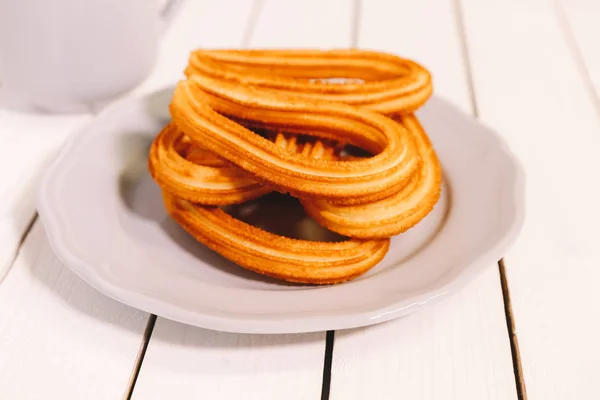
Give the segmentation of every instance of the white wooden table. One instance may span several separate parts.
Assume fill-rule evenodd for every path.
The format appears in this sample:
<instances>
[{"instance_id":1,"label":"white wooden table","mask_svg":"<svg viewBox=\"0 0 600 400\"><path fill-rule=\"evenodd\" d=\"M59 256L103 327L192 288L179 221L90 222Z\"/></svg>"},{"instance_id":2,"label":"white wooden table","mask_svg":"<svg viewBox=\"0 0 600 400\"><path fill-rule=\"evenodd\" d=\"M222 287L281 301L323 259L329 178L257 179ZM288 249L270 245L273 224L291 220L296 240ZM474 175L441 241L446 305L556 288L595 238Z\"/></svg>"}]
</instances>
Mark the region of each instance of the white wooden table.
<instances>
[{"instance_id":1,"label":"white wooden table","mask_svg":"<svg viewBox=\"0 0 600 400\"><path fill-rule=\"evenodd\" d=\"M189 327L144 313L109 299L82 282L54 257L40 222L36 221L33 195L39 174L68 134L89 121L94 115L43 115L0 108L0 271L9 269L0 286L0 400L35 399L328 399L600 399L598 376L600 369L600 192L596 177L600 171L600 2L596 0L362 0L188 0L164 36L161 55L152 76L135 92L147 92L179 79L190 50L196 47L361 47L388 51L420 61L433 72L436 95L447 99L503 134L524 164L528 176L526 224L518 242L506 256L503 265L493 265L458 295L409 317L371 327L335 332L281 336L228 334Z\"/></svg>"}]
</instances>

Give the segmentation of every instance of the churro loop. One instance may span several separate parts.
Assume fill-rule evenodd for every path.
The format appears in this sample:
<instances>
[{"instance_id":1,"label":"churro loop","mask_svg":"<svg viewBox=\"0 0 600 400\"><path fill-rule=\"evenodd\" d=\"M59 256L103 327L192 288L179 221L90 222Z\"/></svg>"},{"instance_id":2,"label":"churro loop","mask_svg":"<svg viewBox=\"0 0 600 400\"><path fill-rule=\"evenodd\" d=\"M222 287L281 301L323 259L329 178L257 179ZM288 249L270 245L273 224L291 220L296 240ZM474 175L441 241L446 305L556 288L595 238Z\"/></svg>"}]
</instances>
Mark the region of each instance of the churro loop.
<instances>
[{"instance_id":1,"label":"churro loop","mask_svg":"<svg viewBox=\"0 0 600 400\"><path fill-rule=\"evenodd\" d=\"M215 205L237 204L257 198L272 190L249 177L243 170L217 157L212 153L197 147L190 154L184 154L179 147L186 136L171 122L161 131L152 144L149 157L149 171L160 187L176 196L197 203Z\"/></svg>"},{"instance_id":2,"label":"churro loop","mask_svg":"<svg viewBox=\"0 0 600 400\"><path fill-rule=\"evenodd\" d=\"M420 160L419 169L408 184L400 188L394 195L371 203L355 205L347 205L333 204L323 199L307 199L301 201L308 214L320 224L329 229L340 234L352 237L361 238L389 237L404 232L418 223L432 210L440 197L442 176L440 163L423 128L414 114L398 117L399 121L414 135Z\"/></svg>"},{"instance_id":3,"label":"churro loop","mask_svg":"<svg viewBox=\"0 0 600 400\"><path fill-rule=\"evenodd\" d=\"M188 77L195 75L207 76L223 82L233 82L245 85L266 88L280 95L302 97L344 103L388 114L404 114L413 112L426 102L432 92L431 77L428 71L416 62L385 53L355 49L317 50L266 50L199 50L192 52L185 72ZM331 80L344 78L344 84L335 83Z\"/></svg>"},{"instance_id":4,"label":"churro loop","mask_svg":"<svg viewBox=\"0 0 600 400\"><path fill-rule=\"evenodd\" d=\"M380 193L407 182L416 169L418 162L412 137L402 126L389 118L377 113L343 104L276 95L266 90L232 84L193 74L189 79L178 83L170 107L173 121L191 140L282 191L301 196L318 196L335 199L368 197ZM232 116L269 125L273 129L285 130L299 126L314 128L316 132L328 138L358 146L377 155L357 161L340 161L316 160L283 150L270 141L228 118Z\"/></svg>"},{"instance_id":5,"label":"churro loop","mask_svg":"<svg viewBox=\"0 0 600 400\"><path fill-rule=\"evenodd\" d=\"M149 171L154 180L165 190L176 196L189 201L206 205L221 205L238 204L255 199L271 192L273 188L259 183L253 179L241 169L217 156L213 153L192 143L172 122L165 126L152 143L149 156ZM277 133L270 138L277 147L310 158L332 160L336 159L335 148L319 140L313 142L309 141L298 143L296 135Z\"/></svg>"},{"instance_id":6,"label":"churro loop","mask_svg":"<svg viewBox=\"0 0 600 400\"><path fill-rule=\"evenodd\" d=\"M389 247L389 239L357 240L353 239L342 242L318 242L292 239L273 234L252 226L232 217L217 207L199 206L174 196L166 192L162 192L168 214L185 230L200 242L241 266L261 274L288 281L315 284L327 284L343 282L357 277L378 263L386 253Z\"/></svg>"}]
</instances>

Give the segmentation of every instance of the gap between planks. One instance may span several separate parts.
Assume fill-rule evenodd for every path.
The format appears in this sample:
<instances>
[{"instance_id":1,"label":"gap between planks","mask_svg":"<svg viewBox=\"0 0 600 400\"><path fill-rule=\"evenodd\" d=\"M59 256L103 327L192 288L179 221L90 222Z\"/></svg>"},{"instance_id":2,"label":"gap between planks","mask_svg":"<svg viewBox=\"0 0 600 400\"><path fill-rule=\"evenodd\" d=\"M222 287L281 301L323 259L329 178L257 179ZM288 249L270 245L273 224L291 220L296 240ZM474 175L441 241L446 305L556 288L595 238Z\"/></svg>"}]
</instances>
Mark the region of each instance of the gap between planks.
<instances>
[{"instance_id":1,"label":"gap between planks","mask_svg":"<svg viewBox=\"0 0 600 400\"><path fill-rule=\"evenodd\" d=\"M568 19L565 11L560 1L558 0L553 0L553 9L559 26L572 57L582 79L586 90L595 109L600 118L600 93L597 91L593 82L592 75L585 61L582 50L577 40L574 32Z\"/></svg>"},{"instance_id":2,"label":"gap between planks","mask_svg":"<svg viewBox=\"0 0 600 400\"><path fill-rule=\"evenodd\" d=\"M510 337L510 343L513 362L513 368L516 382L517 396L519 400L527 400L527 395L523 372L517 335L516 334L511 301L509 289L507 280L505 267L503 258L498 263L500 280L501 280L502 293L504 301L504 305L507 327Z\"/></svg>"},{"instance_id":3,"label":"gap between planks","mask_svg":"<svg viewBox=\"0 0 600 400\"><path fill-rule=\"evenodd\" d=\"M13 258L10 260L10 264L6 270L5 274L0 273L0 284L4 277L9 273L17 259L24 243L32 229L38 219L38 215L37 210L30 220L25 229L21 237L15 250Z\"/></svg>"},{"instance_id":4,"label":"gap between planks","mask_svg":"<svg viewBox=\"0 0 600 400\"><path fill-rule=\"evenodd\" d=\"M244 31L241 43L241 48L248 48L250 43L256 26L261 13L264 7L265 0L254 0L251 8L250 13L247 24Z\"/></svg>"},{"instance_id":5,"label":"gap between planks","mask_svg":"<svg viewBox=\"0 0 600 400\"><path fill-rule=\"evenodd\" d=\"M139 350L134 363L133 369L126 388L123 398L125 400L130 400L132 397L145 355L156 323L157 317L155 314L150 314L143 335Z\"/></svg>"},{"instance_id":6,"label":"gap between planks","mask_svg":"<svg viewBox=\"0 0 600 400\"><path fill-rule=\"evenodd\" d=\"M362 5L362 0L354 0L353 2L351 26L351 47L356 48L358 44L358 40L360 32L360 28Z\"/></svg>"},{"instance_id":7,"label":"gap between planks","mask_svg":"<svg viewBox=\"0 0 600 400\"><path fill-rule=\"evenodd\" d=\"M507 327L507 331L509 338L517 396L519 400L527 400L526 386L523 373L518 342L513 315L509 287L506 275L506 271L504 259L498 260L498 266ZM472 65L466 35L466 30L461 0L453 0L456 23L459 33L463 59L465 66L472 116L479 120L479 113L474 83Z\"/></svg>"},{"instance_id":8,"label":"gap between planks","mask_svg":"<svg viewBox=\"0 0 600 400\"><path fill-rule=\"evenodd\" d=\"M329 400L331 385L331 376L333 356L334 345L335 337L335 331L327 331L326 338L325 350L324 355L323 372L322 383L321 400Z\"/></svg>"}]
</instances>

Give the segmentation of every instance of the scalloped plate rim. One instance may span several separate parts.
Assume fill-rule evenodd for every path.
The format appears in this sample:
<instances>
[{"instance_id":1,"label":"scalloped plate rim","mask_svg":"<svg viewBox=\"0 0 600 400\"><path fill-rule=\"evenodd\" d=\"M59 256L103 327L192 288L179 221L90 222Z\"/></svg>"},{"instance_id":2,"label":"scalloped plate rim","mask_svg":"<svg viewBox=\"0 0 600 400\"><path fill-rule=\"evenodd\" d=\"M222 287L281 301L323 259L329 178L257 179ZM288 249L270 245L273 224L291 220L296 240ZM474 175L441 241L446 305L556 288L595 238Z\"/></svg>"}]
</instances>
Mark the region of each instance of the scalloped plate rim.
<instances>
[{"instance_id":1,"label":"scalloped plate rim","mask_svg":"<svg viewBox=\"0 0 600 400\"><path fill-rule=\"evenodd\" d=\"M141 293L135 293L125 287L114 285L101 277L89 263L74 254L63 239L64 235L53 206L47 200L45 193L51 189L52 177L67 159L70 153L96 122L124 108L129 103L141 101L160 91L156 91L145 95L130 97L117 101L104 109L90 122L70 136L44 174L36 196L38 212L47 234L50 245L59 259L82 279L100 292L118 301L141 310L183 323L216 330L243 333L297 333L344 329L369 325L404 316L421 308L439 301L459 291L485 268L499 261L516 240L524 223L525 174L521 163L513 153L505 140L493 131L488 139L495 141L497 149L506 161L505 167L510 167L515 178L511 187L514 212L510 217L510 222L504 225L501 237L491 248L480 249L479 254L452 279L433 289L412 298L367 311L329 315L312 315L270 318L259 318L255 315L248 316L242 314L233 316L214 315L204 312L179 309L175 306Z\"/></svg>"}]
</instances>

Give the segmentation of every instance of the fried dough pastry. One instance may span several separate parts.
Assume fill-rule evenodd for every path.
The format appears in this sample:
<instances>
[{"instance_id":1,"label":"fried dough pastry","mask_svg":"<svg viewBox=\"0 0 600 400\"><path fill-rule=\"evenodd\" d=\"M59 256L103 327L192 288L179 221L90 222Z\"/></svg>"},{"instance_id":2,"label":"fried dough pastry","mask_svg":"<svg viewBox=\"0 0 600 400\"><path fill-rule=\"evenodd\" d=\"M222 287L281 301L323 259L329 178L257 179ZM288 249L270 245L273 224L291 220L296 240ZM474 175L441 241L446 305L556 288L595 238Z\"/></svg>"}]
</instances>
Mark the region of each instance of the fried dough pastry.
<instances>
[{"instance_id":1,"label":"fried dough pastry","mask_svg":"<svg viewBox=\"0 0 600 400\"><path fill-rule=\"evenodd\" d=\"M241 169L210 152L193 144L188 137L179 130L173 123L168 123L155 139L151 147L149 157L149 171L157 183L165 190L183 199L206 205L220 205L239 204L262 196L272 191L272 187L258 183ZM277 132L271 139L276 147L289 152L313 159L336 160L335 148L321 141L298 143L296 135L285 135Z\"/></svg>"},{"instance_id":2,"label":"fried dough pastry","mask_svg":"<svg viewBox=\"0 0 600 400\"><path fill-rule=\"evenodd\" d=\"M236 204L257 198L271 191L269 187L260 184L250 177L241 169L220 158L213 153L192 144L190 140L171 122L161 131L152 144L149 157L149 169L152 176L163 189L183 199L203 204L218 205Z\"/></svg>"},{"instance_id":3,"label":"fried dough pastry","mask_svg":"<svg viewBox=\"0 0 600 400\"><path fill-rule=\"evenodd\" d=\"M324 199L313 198L303 200L302 203L307 213L320 224L333 231L343 235L359 238L379 238L392 236L404 232L418 223L432 210L440 197L442 176L441 167L429 140L417 118L414 114L398 117L399 122L405 126L414 136L417 146L417 152L420 158L418 171L414 174L409 183L403 186L394 194L383 199L365 204L350 205L336 204L331 203Z\"/></svg>"},{"instance_id":4,"label":"fried dough pastry","mask_svg":"<svg viewBox=\"0 0 600 400\"><path fill-rule=\"evenodd\" d=\"M193 52L185 71L187 78L177 84L170 106L172 120L156 137L149 154L149 170L163 192L163 200L170 216L200 242L243 267L281 280L317 284L337 283L352 279L376 265L388 251L390 236L404 232L420 222L434 207L440 197L442 174L438 158L414 111L427 101L432 92L431 77L427 70L415 62L384 53L358 50L199 50ZM272 234L232 217L216 206L241 203L261 197L272 190L298 197L308 215L321 225L349 238L341 243L303 241ZM349 156L340 151L347 145L357 147L372 155L365 157ZM336 78L347 79L343 84L331 82Z\"/></svg>"},{"instance_id":5,"label":"fried dough pastry","mask_svg":"<svg viewBox=\"0 0 600 400\"><path fill-rule=\"evenodd\" d=\"M162 192L168 214L198 241L239 265L255 272L275 278L293 282L316 284L329 284L343 282L357 277L378 263L389 250L389 238L382 239L362 240L351 239L343 242L320 242L292 239L270 233L234 218L219 208L197 205L172 195L167 192Z\"/></svg>"},{"instance_id":6,"label":"fried dough pastry","mask_svg":"<svg viewBox=\"0 0 600 400\"><path fill-rule=\"evenodd\" d=\"M381 197L389 194L389 189L407 182L417 168L418 161L412 136L399 124L384 115L344 104L282 96L263 89L242 86L193 74L189 79L178 83L170 107L173 122L193 141L253 175L259 180L290 194L300 196L317 196L335 199L355 199ZM373 157L351 162L310 159L293 152L285 151L273 143L233 120L229 116L294 133L310 133L310 127L321 137L351 144L377 155Z\"/></svg>"},{"instance_id":7,"label":"fried dough pastry","mask_svg":"<svg viewBox=\"0 0 600 400\"><path fill-rule=\"evenodd\" d=\"M195 75L206 76L222 82L231 82L248 86L266 88L278 95L299 97L343 103L387 114L411 113L425 103L433 92L430 73L416 62L385 53L355 49L315 50L305 49L291 50L265 49L263 50L199 50L192 52L185 72L188 77ZM332 79L345 79L345 84L333 83Z\"/></svg>"}]
</instances>

